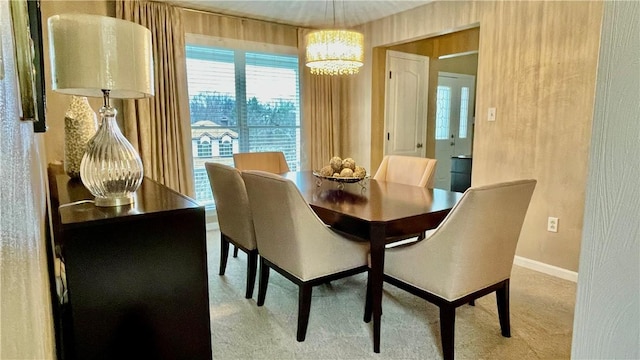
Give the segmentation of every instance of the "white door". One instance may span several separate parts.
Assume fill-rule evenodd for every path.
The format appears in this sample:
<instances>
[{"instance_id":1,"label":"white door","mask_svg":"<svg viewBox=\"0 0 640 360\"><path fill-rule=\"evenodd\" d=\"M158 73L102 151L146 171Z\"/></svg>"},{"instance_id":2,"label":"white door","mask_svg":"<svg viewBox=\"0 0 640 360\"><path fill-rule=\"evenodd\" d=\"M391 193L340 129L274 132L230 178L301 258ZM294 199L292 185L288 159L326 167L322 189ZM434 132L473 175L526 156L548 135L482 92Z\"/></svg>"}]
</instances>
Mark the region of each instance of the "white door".
<instances>
[{"instance_id":1,"label":"white door","mask_svg":"<svg viewBox=\"0 0 640 360\"><path fill-rule=\"evenodd\" d=\"M387 51L386 70L385 137L384 155L400 155L424 157L426 140L427 102L427 97L429 66L429 57L392 51Z\"/></svg>"},{"instance_id":2,"label":"white door","mask_svg":"<svg viewBox=\"0 0 640 360\"><path fill-rule=\"evenodd\" d=\"M436 162L435 188L450 189L451 175L451 157L461 155L472 155L473 123L475 96L475 77L470 75L440 72L438 79L436 109L435 146Z\"/></svg>"}]
</instances>

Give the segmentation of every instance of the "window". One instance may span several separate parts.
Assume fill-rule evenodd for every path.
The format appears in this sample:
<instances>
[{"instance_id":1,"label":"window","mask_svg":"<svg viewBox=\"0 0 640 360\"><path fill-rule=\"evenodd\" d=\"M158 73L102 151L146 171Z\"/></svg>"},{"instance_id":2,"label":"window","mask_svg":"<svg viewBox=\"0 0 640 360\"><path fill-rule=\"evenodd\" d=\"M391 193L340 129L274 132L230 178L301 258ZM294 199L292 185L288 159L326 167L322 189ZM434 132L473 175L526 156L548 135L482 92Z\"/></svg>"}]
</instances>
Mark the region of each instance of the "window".
<instances>
[{"instance_id":1,"label":"window","mask_svg":"<svg viewBox=\"0 0 640 360\"><path fill-rule=\"evenodd\" d=\"M196 186L195 193L197 201L204 204L213 203L213 197L209 183L208 176L205 168L200 168L194 169L194 178L196 184L206 184L208 187L200 186L201 187Z\"/></svg>"},{"instance_id":2,"label":"window","mask_svg":"<svg viewBox=\"0 0 640 360\"><path fill-rule=\"evenodd\" d=\"M205 157L210 158L212 155L212 147L211 140L207 137L205 136L198 141L197 150L197 156L200 157Z\"/></svg>"},{"instance_id":3,"label":"window","mask_svg":"<svg viewBox=\"0 0 640 360\"><path fill-rule=\"evenodd\" d=\"M232 144L230 141L226 141L222 138L219 143L219 153L220 157L232 157L233 153Z\"/></svg>"},{"instance_id":4,"label":"window","mask_svg":"<svg viewBox=\"0 0 640 360\"><path fill-rule=\"evenodd\" d=\"M435 136L436 140L440 140L449 139L450 114L451 96L451 88L446 86L437 86L437 92L436 123Z\"/></svg>"},{"instance_id":5,"label":"window","mask_svg":"<svg viewBox=\"0 0 640 360\"><path fill-rule=\"evenodd\" d=\"M462 87L461 90L460 108L459 133L459 138L467 138L468 120L469 96L469 87Z\"/></svg>"},{"instance_id":6,"label":"window","mask_svg":"<svg viewBox=\"0 0 640 360\"><path fill-rule=\"evenodd\" d=\"M300 114L298 60L296 55L252 51L189 43L186 47L188 91L189 91L192 138L205 128L218 145L217 153L209 151L206 161L219 162L233 166L232 154L239 152L283 151L291 170L300 168ZM198 144L198 158L194 157L195 185L197 194L211 193L208 178L198 179L198 169L204 169L204 159L200 158L200 144ZM210 208L214 206L211 196L197 195L196 200Z\"/></svg>"}]
</instances>

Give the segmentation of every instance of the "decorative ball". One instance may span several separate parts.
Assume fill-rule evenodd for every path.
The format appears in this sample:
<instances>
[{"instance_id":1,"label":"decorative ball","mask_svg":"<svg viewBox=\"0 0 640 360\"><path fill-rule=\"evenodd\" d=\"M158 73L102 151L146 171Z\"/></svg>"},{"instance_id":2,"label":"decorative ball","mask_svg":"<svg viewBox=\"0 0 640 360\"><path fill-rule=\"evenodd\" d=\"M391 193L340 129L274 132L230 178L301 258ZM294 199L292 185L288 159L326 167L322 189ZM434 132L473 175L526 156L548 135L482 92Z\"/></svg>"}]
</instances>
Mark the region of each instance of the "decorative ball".
<instances>
[{"instance_id":1,"label":"decorative ball","mask_svg":"<svg viewBox=\"0 0 640 360\"><path fill-rule=\"evenodd\" d=\"M359 166L355 166L355 171L354 169L353 175L354 177L363 178L366 176L366 169L363 167Z\"/></svg>"},{"instance_id":2,"label":"decorative ball","mask_svg":"<svg viewBox=\"0 0 640 360\"><path fill-rule=\"evenodd\" d=\"M345 158L347 159L342 160L342 168L348 168L352 170L355 170L356 168L356 163L354 159L350 158Z\"/></svg>"},{"instance_id":3,"label":"decorative ball","mask_svg":"<svg viewBox=\"0 0 640 360\"><path fill-rule=\"evenodd\" d=\"M331 166L329 165L327 165L320 169L319 173L323 176L332 176L334 172Z\"/></svg>"},{"instance_id":4,"label":"decorative ball","mask_svg":"<svg viewBox=\"0 0 640 360\"><path fill-rule=\"evenodd\" d=\"M342 177L353 177L353 170L349 168L345 168L341 170L340 175Z\"/></svg>"},{"instance_id":5,"label":"decorative ball","mask_svg":"<svg viewBox=\"0 0 640 360\"><path fill-rule=\"evenodd\" d=\"M341 171L342 167L342 159L339 157L336 156L331 158L329 164L334 171L339 173Z\"/></svg>"}]
</instances>

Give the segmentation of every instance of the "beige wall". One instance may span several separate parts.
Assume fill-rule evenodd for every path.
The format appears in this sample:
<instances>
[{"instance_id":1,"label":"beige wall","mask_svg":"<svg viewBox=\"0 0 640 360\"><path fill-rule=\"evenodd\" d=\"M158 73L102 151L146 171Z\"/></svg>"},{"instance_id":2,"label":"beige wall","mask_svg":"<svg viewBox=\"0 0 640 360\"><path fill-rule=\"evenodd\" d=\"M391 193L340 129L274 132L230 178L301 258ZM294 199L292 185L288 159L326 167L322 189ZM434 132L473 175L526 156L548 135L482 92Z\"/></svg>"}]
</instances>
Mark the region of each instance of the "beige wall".
<instances>
[{"instance_id":1,"label":"beige wall","mask_svg":"<svg viewBox=\"0 0 640 360\"><path fill-rule=\"evenodd\" d=\"M71 1L45 0L41 2L41 9L44 41L43 45L46 89L46 114L47 130L45 134L46 159L47 163L64 160L64 117L72 96L57 93L51 90L51 73L49 55L48 30L47 19L51 16L58 14L69 13L80 13L102 15L115 16L115 6L113 1ZM98 98L89 98L93 110L97 113L102 104L102 99ZM118 108L119 101L113 104Z\"/></svg>"},{"instance_id":2,"label":"beige wall","mask_svg":"<svg viewBox=\"0 0 640 360\"><path fill-rule=\"evenodd\" d=\"M443 59L438 60L438 71L465 74L477 76L478 54L470 54L468 55L460 56L451 58Z\"/></svg>"},{"instance_id":3,"label":"beige wall","mask_svg":"<svg viewBox=\"0 0 640 360\"><path fill-rule=\"evenodd\" d=\"M372 97L372 83L379 81L374 69L380 57L377 47L392 45L447 33L476 26L480 26L474 149L473 185L519 178L531 177L538 179L538 183L523 230L517 253L521 256L577 272L583 217L589 143L594 102L595 77L603 6L601 2L480 1L476 2L446 1L433 3L362 26L366 41L365 64L359 75L351 81L351 118L363 120L350 122L349 134L359 134L359 138L346 143L348 153L375 168L374 161L382 156L382 146L375 140L383 138L379 104L385 98ZM547 216L560 218L558 233L546 232ZM488 123L484 115L489 107L497 107L497 121Z\"/></svg>"}]
</instances>

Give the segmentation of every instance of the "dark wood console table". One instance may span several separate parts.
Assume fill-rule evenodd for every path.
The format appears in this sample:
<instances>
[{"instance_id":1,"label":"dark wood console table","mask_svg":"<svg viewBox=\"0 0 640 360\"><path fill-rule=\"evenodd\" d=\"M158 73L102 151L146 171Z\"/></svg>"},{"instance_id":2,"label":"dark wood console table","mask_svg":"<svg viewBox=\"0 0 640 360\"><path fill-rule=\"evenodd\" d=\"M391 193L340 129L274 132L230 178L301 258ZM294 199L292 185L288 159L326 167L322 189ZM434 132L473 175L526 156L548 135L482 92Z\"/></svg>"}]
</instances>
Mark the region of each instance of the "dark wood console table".
<instances>
[{"instance_id":1,"label":"dark wood console table","mask_svg":"<svg viewBox=\"0 0 640 360\"><path fill-rule=\"evenodd\" d=\"M146 177L143 181L134 204L120 207L97 207L91 203L70 204L93 197L80 181L70 179L58 165L50 165L48 172L50 188L51 218L56 253L61 257L66 268L68 303L62 304L54 298L58 347L58 357L65 359L212 359L207 270L205 218L204 208L192 200Z\"/></svg>"}]
</instances>

